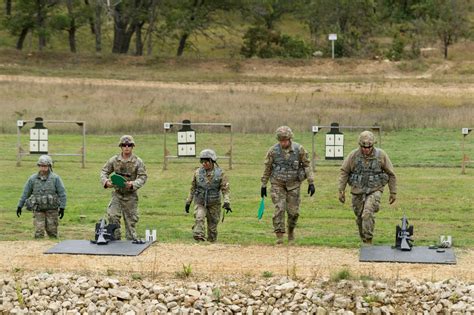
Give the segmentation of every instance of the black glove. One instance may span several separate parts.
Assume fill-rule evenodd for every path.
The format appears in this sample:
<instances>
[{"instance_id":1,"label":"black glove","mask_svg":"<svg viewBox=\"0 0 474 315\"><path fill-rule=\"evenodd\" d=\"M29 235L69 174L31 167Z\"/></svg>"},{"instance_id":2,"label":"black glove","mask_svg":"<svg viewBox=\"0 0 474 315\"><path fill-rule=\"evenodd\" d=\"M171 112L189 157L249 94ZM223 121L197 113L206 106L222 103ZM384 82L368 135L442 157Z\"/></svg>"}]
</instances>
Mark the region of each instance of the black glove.
<instances>
[{"instance_id":1,"label":"black glove","mask_svg":"<svg viewBox=\"0 0 474 315\"><path fill-rule=\"evenodd\" d=\"M65 209L64 208L60 208L58 213L59 219L62 219L63 218Z\"/></svg>"},{"instance_id":2,"label":"black glove","mask_svg":"<svg viewBox=\"0 0 474 315\"><path fill-rule=\"evenodd\" d=\"M310 194L310 196L313 196L315 192L315 188L314 184L309 184L308 189L308 194Z\"/></svg>"},{"instance_id":3,"label":"black glove","mask_svg":"<svg viewBox=\"0 0 474 315\"><path fill-rule=\"evenodd\" d=\"M18 207L16 213L18 218L19 217L20 217L22 212L22 208L20 207Z\"/></svg>"},{"instance_id":4,"label":"black glove","mask_svg":"<svg viewBox=\"0 0 474 315\"><path fill-rule=\"evenodd\" d=\"M261 197L263 198L267 196L267 191L266 187L263 187L262 185L261 190Z\"/></svg>"},{"instance_id":5,"label":"black glove","mask_svg":"<svg viewBox=\"0 0 474 315\"><path fill-rule=\"evenodd\" d=\"M229 214L227 213L232 212L231 207L230 209L230 204L228 202L224 202L223 206L222 208L226 209L226 213Z\"/></svg>"},{"instance_id":6,"label":"black glove","mask_svg":"<svg viewBox=\"0 0 474 315\"><path fill-rule=\"evenodd\" d=\"M188 213L189 213L190 205L191 204L187 202L185 205L185 212Z\"/></svg>"}]
</instances>

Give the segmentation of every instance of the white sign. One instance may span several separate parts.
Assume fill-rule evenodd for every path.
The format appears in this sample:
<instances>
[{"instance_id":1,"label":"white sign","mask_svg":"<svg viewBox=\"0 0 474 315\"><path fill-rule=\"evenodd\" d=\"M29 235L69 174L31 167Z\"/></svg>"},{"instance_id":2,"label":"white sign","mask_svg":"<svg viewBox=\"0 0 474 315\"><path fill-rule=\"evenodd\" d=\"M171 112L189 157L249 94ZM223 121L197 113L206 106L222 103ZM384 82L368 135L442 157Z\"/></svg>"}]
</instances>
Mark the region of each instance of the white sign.
<instances>
[{"instance_id":1,"label":"white sign","mask_svg":"<svg viewBox=\"0 0 474 315\"><path fill-rule=\"evenodd\" d=\"M164 124L164 129L170 129L170 123L166 122Z\"/></svg>"},{"instance_id":2,"label":"white sign","mask_svg":"<svg viewBox=\"0 0 474 315\"><path fill-rule=\"evenodd\" d=\"M23 127L24 123L23 120L17 120L17 126L19 127Z\"/></svg>"},{"instance_id":3,"label":"white sign","mask_svg":"<svg viewBox=\"0 0 474 315\"><path fill-rule=\"evenodd\" d=\"M312 126L312 131L313 133L317 133L319 131L319 127L317 126Z\"/></svg>"},{"instance_id":4,"label":"white sign","mask_svg":"<svg viewBox=\"0 0 474 315\"><path fill-rule=\"evenodd\" d=\"M469 128L462 128L462 134L465 135L469 134L470 130Z\"/></svg>"},{"instance_id":5,"label":"white sign","mask_svg":"<svg viewBox=\"0 0 474 315\"><path fill-rule=\"evenodd\" d=\"M333 134L326 134L326 146L331 145L331 146L335 144L335 135Z\"/></svg>"},{"instance_id":6,"label":"white sign","mask_svg":"<svg viewBox=\"0 0 474 315\"><path fill-rule=\"evenodd\" d=\"M329 33L328 38L330 41L334 41L337 40L337 34L330 34Z\"/></svg>"}]
</instances>

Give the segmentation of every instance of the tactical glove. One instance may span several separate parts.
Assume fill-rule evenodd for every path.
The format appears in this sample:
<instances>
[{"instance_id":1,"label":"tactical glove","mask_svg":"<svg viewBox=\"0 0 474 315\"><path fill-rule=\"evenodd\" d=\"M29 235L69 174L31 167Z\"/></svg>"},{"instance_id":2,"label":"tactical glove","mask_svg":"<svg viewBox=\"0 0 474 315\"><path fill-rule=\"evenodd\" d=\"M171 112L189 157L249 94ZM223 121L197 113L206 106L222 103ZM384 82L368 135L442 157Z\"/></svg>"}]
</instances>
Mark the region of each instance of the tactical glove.
<instances>
[{"instance_id":1,"label":"tactical glove","mask_svg":"<svg viewBox=\"0 0 474 315\"><path fill-rule=\"evenodd\" d=\"M396 200L396 194L394 193L390 193L389 200L389 204L393 204Z\"/></svg>"},{"instance_id":2,"label":"tactical glove","mask_svg":"<svg viewBox=\"0 0 474 315\"><path fill-rule=\"evenodd\" d=\"M262 185L261 190L261 197L263 198L267 196L267 191L266 187L263 187Z\"/></svg>"},{"instance_id":3,"label":"tactical glove","mask_svg":"<svg viewBox=\"0 0 474 315\"><path fill-rule=\"evenodd\" d=\"M59 219L62 219L63 218L65 209L64 208L60 208L58 213Z\"/></svg>"},{"instance_id":4,"label":"tactical glove","mask_svg":"<svg viewBox=\"0 0 474 315\"><path fill-rule=\"evenodd\" d=\"M228 202L224 202L222 209L223 207L226 211L226 214L230 213L228 212L232 212L232 211L230 207L230 204Z\"/></svg>"},{"instance_id":5,"label":"tactical glove","mask_svg":"<svg viewBox=\"0 0 474 315\"><path fill-rule=\"evenodd\" d=\"M345 192L343 191L339 191L339 200L341 203L345 203Z\"/></svg>"},{"instance_id":6,"label":"tactical glove","mask_svg":"<svg viewBox=\"0 0 474 315\"><path fill-rule=\"evenodd\" d=\"M314 184L309 184L308 189L308 194L310 194L310 196L313 196L315 192L315 188Z\"/></svg>"},{"instance_id":7,"label":"tactical glove","mask_svg":"<svg viewBox=\"0 0 474 315\"><path fill-rule=\"evenodd\" d=\"M185 212L188 213L189 213L190 205L192 203L187 202L185 205Z\"/></svg>"},{"instance_id":8,"label":"tactical glove","mask_svg":"<svg viewBox=\"0 0 474 315\"><path fill-rule=\"evenodd\" d=\"M20 217L22 213L22 208L20 207L18 207L16 213L18 218L19 217Z\"/></svg>"}]
</instances>

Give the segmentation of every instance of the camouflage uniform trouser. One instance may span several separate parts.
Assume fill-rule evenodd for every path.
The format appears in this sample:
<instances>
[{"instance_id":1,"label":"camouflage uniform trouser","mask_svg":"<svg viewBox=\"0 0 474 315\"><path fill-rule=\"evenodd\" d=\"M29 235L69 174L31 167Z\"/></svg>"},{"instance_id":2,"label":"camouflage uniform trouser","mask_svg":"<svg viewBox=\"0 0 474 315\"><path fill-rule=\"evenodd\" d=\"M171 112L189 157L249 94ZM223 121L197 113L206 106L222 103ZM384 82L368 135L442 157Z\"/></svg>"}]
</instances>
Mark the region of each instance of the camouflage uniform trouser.
<instances>
[{"instance_id":1,"label":"camouflage uniform trouser","mask_svg":"<svg viewBox=\"0 0 474 315\"><path fill-rule=\"evenodd\" d=\"M58 232L58 222L59 224L58 215L58 209L51 209L53 210L35 211L33 213L33 222L35 229L35 238L43 238L46 230L47 235L50 237L57 238Z\"/></svg>"},{"instance_id":2,"label":"camouflage uniform trouser","mask_svg":"<svg viewBox=\"0 0 474 315\"><path fill-rule=\"evenodd\" d=\"M205 219L207 219L207 240L210 242L215 242L217 239L217 226L219 222L220 218L220 203L216 204L208 205L205 208L204 205L198 204L195 205L195 211L194 215L195 219L195 223L193 227L193 235L194 239L199 240L205 240Z\"/></svg>"},{"instance_id":3,"label":"camouflage uniform trouser","mask_svg":"<svg viewBox=\"0 0 474 315\"><path fill-rule=\"evenodd\" d=\"M285 211L288 215L288 229L294 229L297 223L299 215L300 195L300 188L299 186L292 190L288 190L284 187L277 185L272 184L271 189L271 195L272 201L275 206L275 211L273 215L273 222L274 232L285 233Z\"/></svg>"},{"instance_id":4,"label":"camouflage uniform trouser","mask_svg":"<svg viewBox=\"0 0 474 315\"><path fill-rule=\"evenodd\" d=\"M123 217L126 230L126 240L134 240L138 239L136 231L136 225L139 219L138 212L138 197L137 193L130 193L125 195L114 191L112 194L112 198L108 206L108 211L107 209L109 224L117 224L118 228L115 230L114 237L117 241L121 239L121 232L120 225L122 215Z\"/></svg>"},{"instance_id":5,"label":"camouflage uniform trouser","mask_svg":"<svg viewBox=\"0 0 474 315\"><path fill-rule=\"evenodd\" d=\"M356 223L358 227L360 237L363 241L370 240L373 238L374 227L375 223L375 215L379 210L382 193L381 191L375 191L367 195L361 194L352 194L352 205L354 213L356 216Z\"/></svg>"}]
</instances>

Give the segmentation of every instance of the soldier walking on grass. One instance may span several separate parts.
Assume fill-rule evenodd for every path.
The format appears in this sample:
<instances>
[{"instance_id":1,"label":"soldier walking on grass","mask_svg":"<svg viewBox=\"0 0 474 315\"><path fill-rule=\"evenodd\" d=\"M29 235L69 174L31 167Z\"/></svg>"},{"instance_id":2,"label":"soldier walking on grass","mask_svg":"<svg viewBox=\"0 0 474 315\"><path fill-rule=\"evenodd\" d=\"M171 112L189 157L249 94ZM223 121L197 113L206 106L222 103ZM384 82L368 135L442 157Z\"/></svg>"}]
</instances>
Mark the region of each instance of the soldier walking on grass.
<instances>
[{"instance_id":1,"label":"soldier walking on grass","mask_svg":"<svg viewBox=\"0 0 474 315\"><path fill-rule=\"evenodd\" d=\"M46 230L47 235L51 238L57 238L58 234L58 220L63 218L67 200L65 188L61 177L52 171L53 161L48 155L43 155L39 157L37 164L39 168L38 173L32 175L25 184L24 190L18 204L16 213L19 218L22 213L22 209L25 204L28 210L33 211L33 221L35 229L35 238L43 238Z\"/></svg>"},{"instance_id":2,"label":"soldier walking on grass","mask_svg":"<svg viewBox=\"0 0 474 315\"><path fill-rule=\"evenodd\" d=\"M230 205L230 188L228 180L223 170L218 166L216 153L210 149L205 149L200 154L200 160L201 166L194 173L192 182L190 192L186 200L185 208L185 212L189 213L190 206L193 200L195 205L195 223L193 227L193 238L197 241L206 241L205 230L205 218L207 221L207 241L212 242L217 241L217 226L220 219L221 193L224 201L222 208L228 213L232 211Z\"/></svg>"},{"instance_id":3,"label":"soldier walking on grass","mask_svg":"<svg viewBox=\"0 0 474 315\"><path fill-rule=\"evenodd\" d=\"M360 237L364 244L372 244L375 220L375 213L379 212L381 197L385 186L388 182L390 192L389 203L392 204L396 201L396 178L392 164L388 156L382 149L373 146L376 142L374 134L369 131L363 131L359 136L359 144L360 148L354 150L347 156L342 165L339 180L339 202L345 203L345 189L347 184L351 185L352 203L352 207L355 215Z\"/></svg>"},{"instance_id":4,"label":"soldier walking on grass","mask_svg":"<svg viewBox=\"0 0 474 315\"><path fill-rule=\"evenodd\" d=\"M133 152L135 145L133 137L129 135L125 135L120 138L119 145L122 152L110 158L102 168L100 176L102 184L104 188L113 188L112 197L107 210L109 223L116 224L120 228L116 228L114 237L117 241L121 239L120 221L123 215L126 232L126 240L140 241L136 231L136 225L139 219L138 208L138 197L137 190L141 188L146 182L147 178L147 174L144 162L137 156ZM124 177L126 181L124 187L117 187L113 185L109 177L113 172Z\"/></svg>"},{"instance_id":5,"label":"soldier walking on grass","mask_svg":"<svg viewBox=\"0 0 474 315\"><path fill-rule=\"evenodd\" d=\"M299 217L300 193L300 187L303 181L307 179L309 186L307 191L312 197L315 192L313 173L310 164L307 151L299 144L292 141L293 133L291 129L287 126L281 126L276 131L277 143L269 149L264 162L265 168L261 180L261 198L267 197L267 190L266 186L269 179L271 184L271 195L272 201L275 206L275 211L273 217L273 226L277 239L276 244L282 244L285 231L285 212L287 213L288 219L288 242L293 243L295 239L295 228Z\"/></svg>"}]
</instances>

